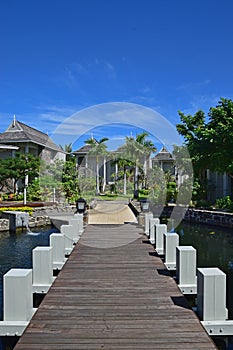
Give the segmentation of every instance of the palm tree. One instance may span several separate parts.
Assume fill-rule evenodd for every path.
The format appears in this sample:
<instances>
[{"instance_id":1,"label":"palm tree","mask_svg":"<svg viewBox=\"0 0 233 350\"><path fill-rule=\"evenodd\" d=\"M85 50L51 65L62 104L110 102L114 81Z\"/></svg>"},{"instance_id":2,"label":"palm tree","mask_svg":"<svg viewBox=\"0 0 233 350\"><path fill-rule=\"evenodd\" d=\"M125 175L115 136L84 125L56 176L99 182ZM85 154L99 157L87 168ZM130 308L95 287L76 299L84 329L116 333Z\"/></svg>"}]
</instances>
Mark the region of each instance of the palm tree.
<instances>
[{"instance_id":1,"label":"palm tree","mask_svg":"<svg viewBox=\"0 0 233 350\"><path fill-rule=\"evenodd\" d=\"M149 135L149 133L147 132L142 132L136 136L136 142L137 142L143 147L144 159L143 169L144 173L144 181L145 179L144 185L146 188L147 178L147 164L149 159L151 155L151 153L153 153L157 151L157 149L154 145L152 141L146 139Z\"/></svg>"},{"instance_id":2,"label":"palm tree","mask_svg":"<svg viewBox=\"0 0 233 350\"><path fill-rule=\"evenodd\" d=\"M123 173L123 194L126 195L127 193L127 171L129 167L132 167L132 161L128 160L130 159L125 159L128 157L123 153L123 149L124 148L120 147L117 152L117 156L116 154L114 155L115 159L113 160L112 165L117 164L119 168L119 170L122 169ZM116 177L118 174L117 172Z\"/></svg>"},{"instance_id":3,"label":"palm tree","mask_svg":"<svg viewBox=\"0 0 233 350\"><path fill-rule=\"evenodd\" d=\"M66 152L66 161L68 161L74 158L72 155L72 143L67 144L63 145L65 146L59 145L61 149L65 152Z\"/></svg>"},{"instance_id":4,"label":"palm tree","mask_svg":"<svg viewBox=\"0 0 233 350\"><path fill-rule=\"evenodd\" d=\"M146 132L142 132L142 133L136 135L136 139L132 136L128 137L126 137L126 143L122 147L123 152L126 156L125 158L130 160L134 165L134 198L138 199L138 191L139 183L138 185L139 173L139 166L141 165L141 161L144 156L144 173L148 172L147 171L147 161L152 152L156 152L156 149L152 141L145 139L150 135Z\"/></svg>"},{"instance_id":5,"label":"palm tree","mask_svg":"<svg viewBox=\"0 0 233 350\"><path fill-rule=\"evenodd\" d=\"M96 156L96 194L99 195L100 193L100 188L99 190L100 185L99 176L99 157L104 157L104 168L106 159L107 151L106 152L107 147L105 143L107 140L108 142L108 138L103 138L98 141L92 137L91 138L85 141L85 143L91 146L91 150L88 153ZM103 187L104 189L105 182L106 180L104 175L104 183ZM105 173L105 168L104 171Z\"/></svg>"}]
</instances>

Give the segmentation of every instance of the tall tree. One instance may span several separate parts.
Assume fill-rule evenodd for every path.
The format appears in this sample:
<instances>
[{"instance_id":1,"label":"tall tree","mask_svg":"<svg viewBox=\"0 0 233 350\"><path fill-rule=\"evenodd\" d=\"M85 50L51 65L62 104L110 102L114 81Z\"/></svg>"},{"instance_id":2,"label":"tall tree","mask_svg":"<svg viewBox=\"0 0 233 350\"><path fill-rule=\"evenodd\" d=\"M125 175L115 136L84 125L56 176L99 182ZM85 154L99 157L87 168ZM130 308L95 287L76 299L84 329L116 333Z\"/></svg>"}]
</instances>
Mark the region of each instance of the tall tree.
<instances>
[{"instance_id":1,"label":"tall tree","mask_svg":"<svg viewBox=\"0 0 233 350\"><path fill-rule=\"evenodd\" d=\"M6 179L10 179L14 181L14 188L13 190L15 194L16 190L16 186L17 182L21 179L23 183L24 182L26 177L30 179L32 179L39 175L40 162L40 158L35 156L31 154L27 154L17 153L16 154L14 158L9 158L2 160L1 159L0 173L4 168L5 174L3 178L2 176L2 186L5 182L6 185Z\"/></svg>"},{"instance_id":2,"label":"tall tree","mask_svg":"<svg viewBox=\"0 0 233 350\"><path fill-rule=\"evenodd\" d=\"M126 195L127 193L127 175L128 169L129 169L133 166L132 161L128 160L126 154L124 154L124 148L119 147L118 152L113 156L114 158L112 164L117 164L118 168L119 168L117 173L115 174L117 179L119 176L119 174L123 173L123 194Z\"/></svg>"},{"instance_id":3,"label":"tall tree","mask_svg":"<svg viewBox=\"0 0 233 350\"><path fill-rule=\"evenodd\" d=\"M144 185L146 188L147 184L147 165L150 158L151 154L157 151L157 149L152 141L147 139L147 138L149 135L149 133L147 132L142 132L136 136L136 142L137 142L143 147L144 161L143 167L144 175L144 181L145 181Z\"/></svg>"},{"instance_id":4,"label":"tall tree","mask_svg":"<svg viewBox=\"0 0 233 350\"><path fill-rule=\"evenodd\" d=\"M107 155L107 150L106 141L108 141L108 138L102 138L98 141L92 137L84 142L92 147L89 153L91 156L91 154L95 156L96 160L96 194L99 195L100 193L100 186L99 167L99 161L100 157L105 158Z\"/></svg>"},{"instance_id":5,"label":"tall tree","mask_svg":"<svg viewBox=\"0 0 233 350\"><path fill-rule=\"evenodd\" d=\"M66 152L66 160L69 161L73 159L74 158L75 158L72 154L72 143L67 144L63 145L65 146L59 145L64 152Z\"/></svg>"},{"instance_id":6,"label":"tall tree","mask_svg":"<svg viewBox=\"0 0 233 350\"><path fill-rule=\"evenodd\" d=\"M129 137L127 136L125 141L125 145L122 146L123 154L124 154L124 158L127 159L133 163L134 173L134 198L138 199L139 179L139 168L142 164L144 161L144 166L146 166L145 164L145 160L147 160L151 153L151 152L156 150L156 149L151 141L146 139L149 135L146 131L141 133L136 135L136 139L132 136Z\"/></svg>"},{"instance_id":7,"label":"tall tree","mask_svg":"<svg viewBox=\"0 0 233 350\"><path fill-rule=\"evenodd\" d=\"M181 122L177 126L178 132L184 137L186 145L188 149L193 163L194 175L200 179L202 185L204 185L205 178L204 174L207 169L221 173L226 173L233 178L233 159L232 155L233 139L233 100L221 98L217 106L209 109L208 118L205 115L203 111L199 111L193 115L185 115L181 112L179 112Z\"/></svg>"}]
</instances>

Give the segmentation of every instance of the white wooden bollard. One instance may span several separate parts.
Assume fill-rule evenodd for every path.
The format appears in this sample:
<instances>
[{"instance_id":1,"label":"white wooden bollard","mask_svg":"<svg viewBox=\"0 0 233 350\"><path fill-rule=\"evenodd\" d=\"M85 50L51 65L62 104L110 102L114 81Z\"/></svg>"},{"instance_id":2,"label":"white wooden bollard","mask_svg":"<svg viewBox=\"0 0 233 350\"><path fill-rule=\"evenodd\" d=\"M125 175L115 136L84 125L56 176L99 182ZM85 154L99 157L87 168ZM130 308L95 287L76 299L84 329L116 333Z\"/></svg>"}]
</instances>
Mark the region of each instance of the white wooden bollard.
<instances>
[{"instance_id":1,"label":"white wooden bollard","mask_svg":"<svg viewBox=\"0 0 233 350\"><path fill-rule=\"evenodd\" d=\"M151 243L151 244L155 244L155 225L160 223L160 222L159 218L150 218L149 221L149 239Z\"/></svg>"},{"instance_id":2,"label":"white wooden bollard","mask_svg":"<svg viewBox=\"0 0 233 350\"><path fill-rule=\"evenodd\" d=\"M155 249L159 256L160 255L164 255L164 236L167 232L167 225L165 224L156 224L155 227Z\"/></svg>"},{"instance_id":3,"label":"white wooden bollard","mask_svg":"<svg viewBox=\"0 0 233 350\"><path fill-rule=\"evenodd\" d=\"M153 219L153 214L149 212L150 213L145 213L145 226L144 230L146 235L149 236L149 228L150 230L149 221L152 217Z\"/></svg>"},{"instance_id":4,"label":"white wooden bollard","mask_svg":"<svg viewBox=\"0 0 233 350\"><path fill-rule=\"evenodd\" d=\"M200 319L204 321L212 320L226 320L228 316L228 312L226 308L226 277L225 273L218 268L198 268L197 277L197 312Z\"/></svg>"},{"instance_id":5,"label":"white wooden bollard","mask_svg":"<svg viewBox=\"0 0 233 350\"><path fill-rule=\"evenodd\" d=\"M67 258L65 258L65 237L63 234L59 233L54 233L50 235L50 245L52 248L52 260L53 270L61 270L61 269L67 260Z\"/></svg>"},{"instance_id":6,"label":"white wooden bollard","mask_svg":"<svg viewBox=\"0 0 233 350\"><path fill-rule=\"evenodd\" d=\"M53 247L37 247L32 251L33 271L33 292L36 293L47 293L48 290L55 279L53 276L52 252Z\"/></svg>"},{"instance_id":7,"label":"white wooden bollard","mask_svg":"<svg viewBox=\"0 0 233 350\"><path fill-rule=\"evenodd\" d=\"M23 331L27 326L36 309L33 308L33 301L32 278L32 269L11 269L4 275L3 280L4 287L3 292L3 321L0 321L0 336L18 336L22 335Z\"/></svg>"},{"instance_id":8,"label":"white wooden bollard","mask_svg":"<svg viewBox=\"0 0 233 350\"><path fill-rule=\"evenodd\" d=\"M196 265L196 250L194 247L190 246L177 246L176 249L176 277L178 285L178 286L183 294L196 294L197 292L197 288Z\"/></svg>"},{"instance_id":9,"label":"white wooden bollard","mask_svg":"<svg viewBox=\"0 0 233 350\"><path fill-rule=\"evenodd\" d=\"M74 214L74 219L78 219L79 221L79 233L81 236L84 230L84 222L83 224L84 220L84 217L82 213L78 213Z\"/></svg>"},{"instance_id":10,"label":"white wooden bollard","mask_svg":"<svg viewBox=\"0 0 233 350\"><path fill-rule=\"evenodd\" d=\"M72 251L74 248L74 241L73 236L74 230L72 225L62 225L60 229L61 233L64 234L65 238L65 255L70 255Z\"/></svg>"},{"instance_id":11,"label":"white wooden bollard","mask_svg":"<svg viewBox=\"0 0 233 350\"><path fill-rule=\"evenodd\" d=\"M74 231L73 232L73 237L74 243L77 243L79 240L81 236L80 230L80 226L81 224L79 219L77 218L73 218L69 220L69 225L71 225L72 226Z\"/></svg>"},{"instance_id":12,"label":"white wooden bollard","mask_svg":"<svg viewBox=\"0 0 233 350\"><path fill-rule=\"evenodd\" d=\"M228 311L226 307L226 277L225 273L218 268L198 268L197 277L197 313L200 319L202 324L206 330L210 335L233 335L233 320L227 320L228 316Z\"/></svg>"},{"instance_id":13,"label":"white wooden bollard","mask_svg":"<svg viewBox=\"0 0 233 350\"><path fill-rule=\"evenodd\" d=\"M176 270L176 248L179 244L179 236L177 233L169 232L164 234L165 242L165 265L168 270Z\"/></svg>"}]
</instances>

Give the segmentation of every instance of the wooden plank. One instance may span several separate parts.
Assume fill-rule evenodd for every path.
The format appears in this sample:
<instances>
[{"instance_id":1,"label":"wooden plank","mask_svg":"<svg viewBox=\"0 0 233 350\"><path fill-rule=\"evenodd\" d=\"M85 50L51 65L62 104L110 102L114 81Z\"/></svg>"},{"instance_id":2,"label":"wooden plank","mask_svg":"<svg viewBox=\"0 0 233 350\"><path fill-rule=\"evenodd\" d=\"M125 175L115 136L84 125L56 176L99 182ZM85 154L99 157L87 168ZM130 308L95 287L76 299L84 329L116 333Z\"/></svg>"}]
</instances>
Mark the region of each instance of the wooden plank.
<instances>
[{"instance_id":1,"label":"wooden plank","mask_svg":"<svg viewBox=\"0 0 233 350\"><path fill-rule=\"evenodd\" d=\"M44 350L60 349L67 350L89 350L106 349L110 350L177 349L194 349L207 350L217 349L180 292L173 278L166 272L163 262L154 252L153 248L137 226L128 224L112 227L104 226L96 232L96 226L90 225L86 228L84 234L44 299L25 332L15 347L15 350L39 349ZM133 230L138 238L125 245L107 248L97 248L89 245L85 235L92 237L100 240L107 235L117 236L117 231L121 235L131 235ZM102 238L100 231L104 232Z\"/></svg>"}]
</instances>

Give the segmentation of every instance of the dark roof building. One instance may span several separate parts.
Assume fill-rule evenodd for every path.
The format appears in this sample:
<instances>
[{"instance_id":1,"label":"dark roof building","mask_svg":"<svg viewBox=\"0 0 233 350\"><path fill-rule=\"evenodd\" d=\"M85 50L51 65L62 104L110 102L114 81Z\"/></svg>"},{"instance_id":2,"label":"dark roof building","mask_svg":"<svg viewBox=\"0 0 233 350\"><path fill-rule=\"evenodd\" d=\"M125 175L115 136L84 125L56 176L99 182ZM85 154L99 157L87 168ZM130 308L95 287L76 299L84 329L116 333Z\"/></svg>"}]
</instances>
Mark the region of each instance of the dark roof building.
<instances>
[{"instance_id":1,"label":"dark roof building","mask_svg":"<svg viewBox=\"0 0 233 350\"><path fill-rule=\"evenodd\" d=\"M65 155L65 152L57 145L53 141L48 135L19 121L14 117L12 122L6 130L6 131L0 134L0 145L9 145L18 147L20 152L31 153L37 156L41 156L41 157L45 156L45 152L49 153L49 158L52 159L57 156L62 159ZM48 159L48 155L44 158ZM9 154L9 148L8 151Z\"/></svg>"},{"instance_id":2,"label":"dark roof building","mask_svg":"<svg viewBox=\"0 0 233 350\"><path fill-rule=\"evenodd\" d=\"M152 160L152 165L159 166L164 171L169 171L173 176L175 172L174 161L174 160L171 153L167 150L165 146L163 146L160 152L153 157Z\"/></svg>"},{"instance_id":3,"label":"dark roof building","mask_svg":"<svg viewBox=\"0 0 233 350\"><path fill-rule=\"evenodd\" d=\"M18 121L15 118L15 116L13 121L7 129L6 131L0 134L0 144L4 143L7 144L12 144L22 142L29 142L34 143L47 148L60 152L63 150L51 140L48 135L23 123Z\"/></svg>"}]
</instances>

